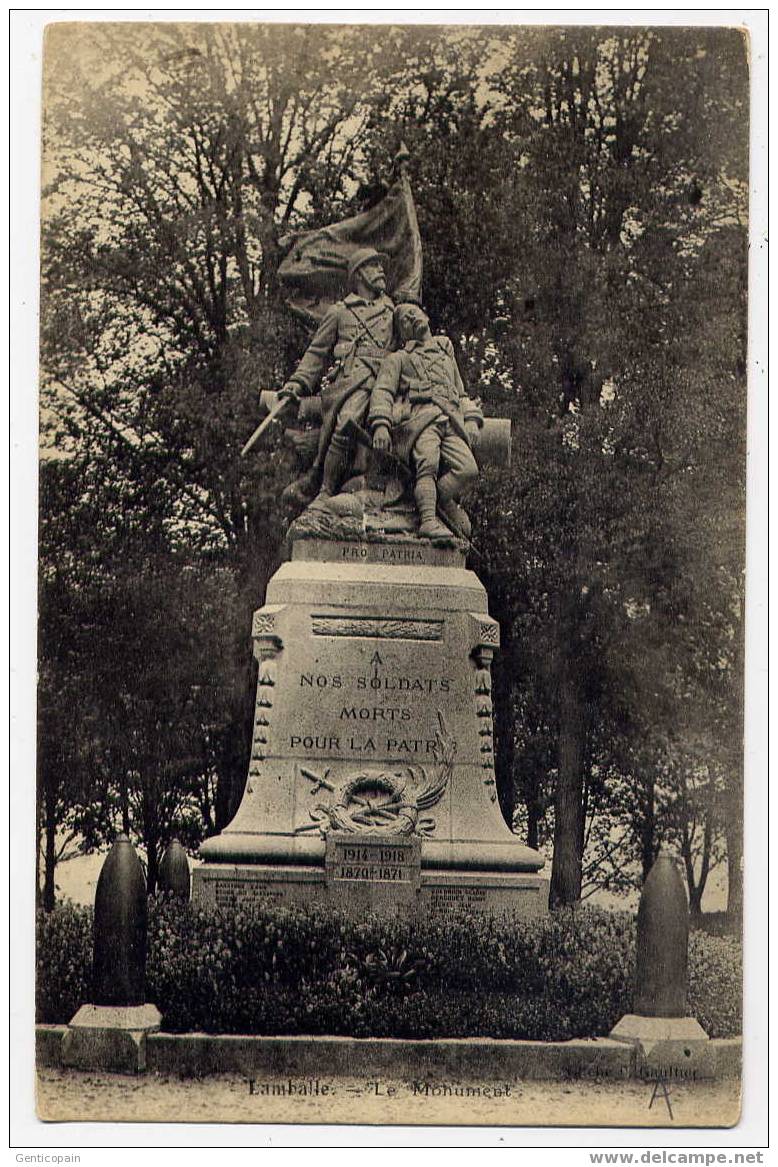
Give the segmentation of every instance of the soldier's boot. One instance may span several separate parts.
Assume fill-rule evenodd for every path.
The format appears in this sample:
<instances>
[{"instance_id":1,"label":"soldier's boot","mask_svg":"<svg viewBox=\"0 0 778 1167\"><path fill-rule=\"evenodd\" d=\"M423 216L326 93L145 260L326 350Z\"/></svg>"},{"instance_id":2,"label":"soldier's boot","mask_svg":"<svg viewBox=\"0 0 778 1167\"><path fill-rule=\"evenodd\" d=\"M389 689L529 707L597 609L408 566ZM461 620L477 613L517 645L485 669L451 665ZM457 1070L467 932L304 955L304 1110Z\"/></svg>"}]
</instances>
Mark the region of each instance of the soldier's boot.
<instances>
[{"instance_id":1,"label":"soldier's boot","mask_svg":"<svg viewBox=\"0 0 778 1167\"><path fill-rule=\"evenodd\" d=\"M419 534L433 540L451 540L451 532L437 516L437 485L434 478L429 475L417 481L414 491L415 500L420 519Z\"/></svg>"},{"instance_id":2,"label":"soldier's boot","mask_svg":"<svg viewBox=\"0 0 778 1167\"><path fill-rule=\"evenodd\" d=\"M472 533L472 524L466 512L459 504L456 497L460 489L457 476L451 471L442 476L437 485L438 497L438 508L444 518L451 526L452 531L457 535L469 540Z\"/></svg>"},{"instance_id":3,"label":"soldier's boot","mask_svg":"<svg viewBox=\"0 0 778 1167\"><path fill-rule=\"evenodd\" d=\"M322 481L319 492L311 505L315 506L320 503L326 503L328 499L337 494L340 486L348 471L350 454L350 444L347 438L342 438L337 432L332 438L323 464Z\"/></svg>"}]
</instances>

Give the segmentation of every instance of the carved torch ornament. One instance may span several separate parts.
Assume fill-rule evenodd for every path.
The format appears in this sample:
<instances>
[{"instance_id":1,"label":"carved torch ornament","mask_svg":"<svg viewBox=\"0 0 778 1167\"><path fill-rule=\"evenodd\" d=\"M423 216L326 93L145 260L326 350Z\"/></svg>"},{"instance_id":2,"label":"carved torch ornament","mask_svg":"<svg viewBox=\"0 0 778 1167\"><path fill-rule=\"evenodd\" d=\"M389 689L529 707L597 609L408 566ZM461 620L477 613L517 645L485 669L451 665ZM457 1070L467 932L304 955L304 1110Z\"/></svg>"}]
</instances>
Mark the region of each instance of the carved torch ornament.
<instances>
[{"instance_id":1,"label":"carved torch ornament","mask_svg":"<svg viewBox=\"0 0 778 1167\"><path fill-rule=\"evenodd\" d=\"M421 813L428 811L440 801L447 787L453 770L455 743L448 733L443 714L438 710L439 727L436 731L436 745L433 751L436 763L436 769L430 774L425 767L410 766L395 770L363 770L349 776L337 787L329 781L329 769L321 776L301 766L300 773L314 784L314 793L324 789L330 793L330 800L316 805L310 813L313 822L298 828L298 833L317 830L324 836L331 830L353 833L416 835L431 835L436 826L434 817Z\"/></svg>"}]
</instances>

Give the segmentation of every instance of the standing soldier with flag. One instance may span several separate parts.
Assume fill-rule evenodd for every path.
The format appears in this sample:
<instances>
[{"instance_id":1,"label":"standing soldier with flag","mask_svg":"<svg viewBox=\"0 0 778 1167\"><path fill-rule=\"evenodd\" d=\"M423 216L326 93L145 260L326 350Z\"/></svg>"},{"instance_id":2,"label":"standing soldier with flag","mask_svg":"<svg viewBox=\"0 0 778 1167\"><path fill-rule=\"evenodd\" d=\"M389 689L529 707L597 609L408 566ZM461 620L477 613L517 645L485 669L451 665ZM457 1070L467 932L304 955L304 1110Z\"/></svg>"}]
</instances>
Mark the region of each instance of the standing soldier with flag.
<instances>
[{"instance_id":1,"label":"standing soldier with flag","mask_svg":"<svg viewBox=\"0 0 778 1167\"><path fill-rule=\"evenodd\" d=\"M331 364L335 363L329 386L322 393L324 421L320 435L317 456L304 484L310 489L320 485L316 501L323 501L336 494L348 475L353 457L353 441L348 428L348 421L364 424L372 388L382 360L393 348L393 302L386 293L386 256L368 246L353 250L348 263L348 294L327 311L296 370L280 391L279 398L287 399L313 395Z\"/></svg>"}]
</instances>

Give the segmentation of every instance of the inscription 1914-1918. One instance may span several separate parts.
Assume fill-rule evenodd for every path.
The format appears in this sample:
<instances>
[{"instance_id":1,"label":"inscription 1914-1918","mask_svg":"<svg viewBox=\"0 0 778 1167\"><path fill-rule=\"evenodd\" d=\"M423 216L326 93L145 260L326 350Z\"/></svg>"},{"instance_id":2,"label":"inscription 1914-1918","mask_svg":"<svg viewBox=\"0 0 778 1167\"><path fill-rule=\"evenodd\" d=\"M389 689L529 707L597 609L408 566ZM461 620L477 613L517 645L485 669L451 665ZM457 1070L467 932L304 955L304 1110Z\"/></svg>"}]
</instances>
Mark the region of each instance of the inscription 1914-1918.
<instances>
[{"instance_id":1,"label":"inscription 1914-1918","mask_svg":"<svg viewBox=\"0 0 778 1167\"><path fill-rule=\"evenodd\" d=\"M343 859L333 870L333 877L336 881L347 880L364 880L386 882L410 882L412 877L412 868L408 865L409 855L405 847L355 845L351 846L344 845L339 849Z\"/></svg>"},{"instance_id":2,"label":"inscription 1914-1918","mask_svg":"<svg viewBox=\"0 0 778 1167\"><path fill-rule=\"evenodd\" d=\"M420 872L420 848L417 840L380 837L370 838L358 841L347 835L329 835L327 846L326 868L330 880L340 883L352 881L356 882L418 884Z\"/></svg>"}]
</instances>

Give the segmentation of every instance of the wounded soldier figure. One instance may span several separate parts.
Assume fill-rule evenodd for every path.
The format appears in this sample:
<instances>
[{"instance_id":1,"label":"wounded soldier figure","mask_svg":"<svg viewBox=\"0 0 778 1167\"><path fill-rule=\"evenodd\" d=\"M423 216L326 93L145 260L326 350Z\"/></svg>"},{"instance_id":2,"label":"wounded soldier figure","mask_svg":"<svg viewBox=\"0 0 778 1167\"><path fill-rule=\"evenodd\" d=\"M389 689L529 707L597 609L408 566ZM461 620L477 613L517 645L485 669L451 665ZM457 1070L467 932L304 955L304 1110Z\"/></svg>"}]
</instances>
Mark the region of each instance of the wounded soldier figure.
<instances>
[{"instance_id":1,"label":"wounded soldier figure","mask_svg":"<svg viewBox=\"0 0 778 1167\"><path fill-rule=\"evenodd\" d=\"M372 389L368 417L375 450L386 453L391 449L412 466L415 478L414 495L420 519L419 534L433 540L450 540L452 535L470 538L471 523L457 500L479 472L472 450L484 421L480 404L466 393L455 359L452 343L446 335L432 336L426 312L416 303L401 303L395 310L395 323L403 348L384 357Z\"/></svg>"}]
</instances>

